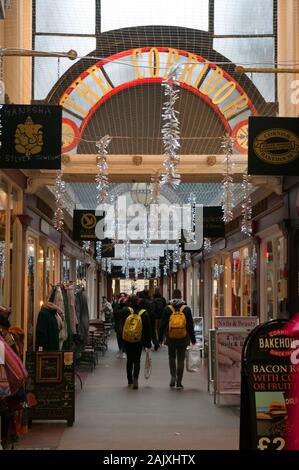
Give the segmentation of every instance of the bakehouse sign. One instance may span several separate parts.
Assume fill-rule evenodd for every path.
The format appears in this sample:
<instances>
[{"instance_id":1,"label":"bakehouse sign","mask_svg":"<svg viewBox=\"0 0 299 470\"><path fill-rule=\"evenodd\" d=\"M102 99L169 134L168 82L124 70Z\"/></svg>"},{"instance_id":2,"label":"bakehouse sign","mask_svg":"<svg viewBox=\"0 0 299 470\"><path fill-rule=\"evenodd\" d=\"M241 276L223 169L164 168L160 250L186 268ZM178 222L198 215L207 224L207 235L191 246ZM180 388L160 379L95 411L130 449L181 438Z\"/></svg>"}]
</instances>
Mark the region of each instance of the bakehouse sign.
<instances>
[{"instance_id":1,"label":"bakehouse sign","mask_svg":"<svg viewBox=\"0 0 299 470\"><path fill-rule=\"evenodd\" d=\"M255 107L242 87L221 67L208 61L203 57L186 51L171 48L151 47L145 47L125 51L111 56L94 64L75 79L65 91L60 100L60 104L63 108L63 152L76 153L80 137L91 117L104 102L123 89L153 82L160 82L167 77L168 69L178 61L182 66L182 73L179 79L181 86L197 95L209 105L220 118L227 132L236 137L235 149L241 153L247 153L248 117L258 114Z\"/></svg>"}]
</instances>

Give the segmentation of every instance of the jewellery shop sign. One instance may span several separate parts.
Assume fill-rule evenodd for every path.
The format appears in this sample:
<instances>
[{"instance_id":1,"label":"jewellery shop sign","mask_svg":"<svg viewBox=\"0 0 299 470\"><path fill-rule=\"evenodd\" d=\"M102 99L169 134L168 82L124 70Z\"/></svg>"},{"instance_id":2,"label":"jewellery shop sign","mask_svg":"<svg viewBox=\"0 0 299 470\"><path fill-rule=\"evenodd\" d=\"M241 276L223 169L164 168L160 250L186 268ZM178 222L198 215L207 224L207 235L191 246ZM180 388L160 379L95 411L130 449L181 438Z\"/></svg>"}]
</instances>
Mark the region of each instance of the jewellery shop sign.
<instances>
[{"instance_id":1,"label":"jewellery shop sign","mask_svg":"<svg viewBox=\"0 0 299 470\"><path fill-rule=\"evenodd\" d=\"M262 117L250 116L249 122L248 171L250 175L276 175L280 176L295 175L299 176L299 118L281 117Z\"/></svg>"},{"instance_id":2,"label":"jewellery shop sign","mask_svg":"<svg viewBox=\"0 0 299 470\"><path fill-rule=\"evenodd\" d=\"M299 341L290 336L287 329L287 322L283 320L273 320L255 328L248 337L244 345L242 357L241 388L240 440L240 450L285 450L290 448L294 432L294 419L298 405L299 379Z\"/></svg>"},{"instance_id":3,"label":"jewellery shop sign","mask_svg":"<svg viewBox=\"0 0 299 470\"><path fill-rule=\"evenodd\" d=\"M7 169L61 169L62 122L62 107L57 105L0 105L0 168Z\"/></svg>"}]
</instances>

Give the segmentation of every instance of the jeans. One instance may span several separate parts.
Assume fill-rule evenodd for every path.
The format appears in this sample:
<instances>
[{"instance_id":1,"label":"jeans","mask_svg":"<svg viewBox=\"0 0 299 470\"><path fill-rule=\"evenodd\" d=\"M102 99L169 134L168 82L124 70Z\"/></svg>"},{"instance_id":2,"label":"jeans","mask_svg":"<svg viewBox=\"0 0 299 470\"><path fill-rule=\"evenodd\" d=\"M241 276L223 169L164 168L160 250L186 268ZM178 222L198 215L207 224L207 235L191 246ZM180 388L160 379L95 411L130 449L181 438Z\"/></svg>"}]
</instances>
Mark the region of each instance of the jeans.
<instances>
[{"instance_id":1,"label":"jeans","mask_svg":"<svg viewBox=\"0 0 299 470\"><path fill-rule=\"evenodd\" d=\"M133 383L133 379L138 379L140 370L140 362L142 350L142 344L140 343L133 343L125 342L125 348L127 356L127 375L128 383Z\"/></svg>"},{"instance_id":2,"label":"jeans","mask_svg":"<svg viewBox=\"0 0 299 470\"><path fill-rule=\"evenodd\" d=\"M125 347L124 342L122 338L122 332L116 331L117 340L119 351L125 352Z\"/></svg>"},{"instance_id":3,"label":"jeans","mask_svg":"<svg viewBox=\"0 0 299 470\"><path fill-rule=\"evenodd\" d=\"M168 346L169 363L169 367L172 381L175 381L179 386L182 382L184 368L184 364L186 352L186 345L177 345L174 343L170 343Z\"/></svg>"}]
</instances>

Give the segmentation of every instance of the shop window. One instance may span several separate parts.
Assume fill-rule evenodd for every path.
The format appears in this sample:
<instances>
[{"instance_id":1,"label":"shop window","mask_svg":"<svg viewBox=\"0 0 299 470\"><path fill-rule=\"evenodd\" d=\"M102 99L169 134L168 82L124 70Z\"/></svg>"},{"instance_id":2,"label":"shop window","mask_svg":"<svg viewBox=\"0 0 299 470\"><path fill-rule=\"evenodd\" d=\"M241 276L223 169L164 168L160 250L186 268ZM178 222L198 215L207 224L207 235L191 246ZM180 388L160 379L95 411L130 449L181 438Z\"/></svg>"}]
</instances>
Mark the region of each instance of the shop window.
<instances>
[{"instance_id":1,"label":"shop window","mask_svg":"<svg viewBox=\"0 0 299 470\"><path fill-rule=\"evenodd\" d=\"M7 241L6 243L7 238L6 234L7 230L7 219L8 197L8 191L7 186L5 182L1 181L0 184L0 305L3 305L5 302L5 274L7 263Z\"/></svg>"},{"instance_id":2,"label":"shop window","mask_svg":"<svg viewBox=\"0 0 299 470\"><path fill-rule=\"evenodd\" d=\"M38 288L39 294L39 306L41 307L43 303L44 303L46 299L45 298L45 255L43 247L39 247L38 252L38 276L39 290Z\"/></svg>"},{"instance_id":3,"label":"shop window","mask_svg":"<svg viewBox=\"0 0 299 470\"><path fill-rule=\"evenodd\" d=\"M279 237L265 241L263 244L262 257L263 269L264 275L265 295L262 300L264 303L263 319L266 321L274 319L284 315L286 309L287 289L286 271L285 268L286 265L285 260L286 252L285 241L283 237Z\"/></svg>"},{"instance_id":4,"label":"shop window","mask_svg":"<svg viewBox=\"0 0 299 470\"><path fill-rule=\"evenodd\" d=\"M68 256L64 255L63 256L63 281L66 282L71 280L70 277L70 258Z\"/></svg>"},{"instance_id":5,"label":"shop window","mask_svg":"<svg viewBox=\"0 0 299 470\"><path fill-rule=\"evenodd\" d=\"M27 240L27 303L27 349L32 351L33 347L34 318L35 308L35 277L36 269L35 265L36 257L36 244L33 238L29 237Z\"/></svg>"},{"instance_id":6,"label":"shop window","mask_svg":"<svg viewBox=\"0 0 299 470\"><path fill-rule=\"evenodd\" d=\"M237 251L233 253L232 274L232 315L239 316L241 315L241 266L240 251Z\"/></svg>"}]
</instances>

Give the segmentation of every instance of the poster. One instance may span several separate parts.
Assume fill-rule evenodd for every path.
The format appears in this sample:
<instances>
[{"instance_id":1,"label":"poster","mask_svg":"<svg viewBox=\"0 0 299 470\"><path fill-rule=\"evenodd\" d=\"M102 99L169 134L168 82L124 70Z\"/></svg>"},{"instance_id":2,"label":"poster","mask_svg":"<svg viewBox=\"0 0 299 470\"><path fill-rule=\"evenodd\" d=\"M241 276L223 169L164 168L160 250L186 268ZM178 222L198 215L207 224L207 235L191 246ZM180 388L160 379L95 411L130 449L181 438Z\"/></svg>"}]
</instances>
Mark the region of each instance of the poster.
<instances>
[{"instance_id":1,"label":"poster","mask_svg":"<svg viewBox=\"0 0 299 470\"><path fill-rule=\"evenodd\" d=\"M280 176L295 175L299 176L299 118L289 117L271 117L251 116L249 119L249 135L248 158L248 173L251 175L276 175Z\"/></svg>"},{"instance_id":2,"label":"poster","mask_svg":"<svg viewBox=\"0 0 299 470\"><path fill-rule=\"evenodd\" d=\"M62 121L62 107L57 105L0 105L0 124L2 131L1 135L0 156L0 168L9 169L61 169Z\"/></svg>"},{"instance_id":3,"label":"poster","mask_svg":"<svg viewBox=\"0 0 299 470\"><path fill-rule=\"evenodd\" d=\"M240 394L241 380L241 364L242 350L245 340L248 335L247 331L238 330L234 331L233 330L224 332L219 329L216 334L216 346L217 368L217 393Z\"/></svg>"},{"instance_id":4,"label":"poster","mask_svg":"<svg viewBox=\"0 0 299 470\"><path fill-rule=\"evenodd\" d=\"M262 450L281 450L286 449L287 436L291 436L293 432L292 428L293 424L291 419L294 406L298 403L299 342L290 336L287 329L287 322L283 320L273 320L262 325L256 329L248 339L244 358L246 362L242 365L244 369L241 402L241 426L240 433L241 437L240 444L241 448L248 448ZM249 408L246 419L247 425L242 411ZM247 447L243 444L247 442ZM250 432L251 436L247 437Z\"/></svg>"},{"instance_id":5,"label":"poster","mask_svg":"<svg viewBox=\"0 0 299 470\"><path fill-rule=\"evenodd\" d=\"M197 344L202 350L204 347L204 343L203 324L203 317L194 317L193 319L194 325L194 330Z\"/></svg>"}]
</instances>

